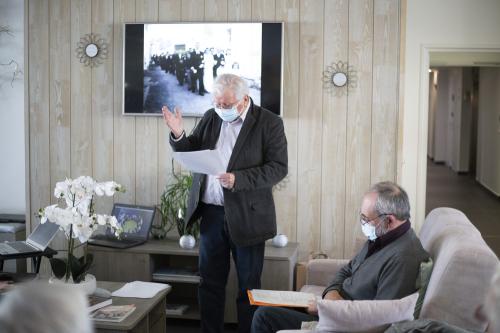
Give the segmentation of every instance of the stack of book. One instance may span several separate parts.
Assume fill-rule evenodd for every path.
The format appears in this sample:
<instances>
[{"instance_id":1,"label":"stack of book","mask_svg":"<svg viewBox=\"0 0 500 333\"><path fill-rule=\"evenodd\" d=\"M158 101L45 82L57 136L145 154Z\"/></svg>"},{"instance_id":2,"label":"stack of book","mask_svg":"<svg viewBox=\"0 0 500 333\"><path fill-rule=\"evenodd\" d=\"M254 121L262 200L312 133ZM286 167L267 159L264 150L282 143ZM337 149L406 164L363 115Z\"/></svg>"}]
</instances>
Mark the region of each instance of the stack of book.
<instances>
[{"instance_id":1,"label":"stack of book","mask_svg":"<svg viewBox=\"0 0 500 333\"><path fill-rule=\"evenodd\" d=\"M88 298L88 309L89 313L90 313L98 309L112 304L112 298L110 297L102 297L94 295L89 295Z\"/></svg>"},{"instance_id":2,"label":"stack of book","mask_svg":"<svg viewBox=\"0 0 500 333\"><path fill-rule=\"evenodd\" d=\"M153 274L153 280L157 281L168 282L179 282L196 283L200 283L200 278L198 273L192 270L185 268L175 268L167 267L169 268L164 268L156 270Z\"/></svg>"},{"instance_id":3,"label":"stack of book","mask_svg":"<svg viewBox=\"0 0 500 333\"><path fill-rule=\"evenodd\" d=\"M171 304L167 303L166 306L166 314L169 315L180 315L184 314L187 309L188 309L188 305L184 304Z\"/></svg>"}]
</instances>

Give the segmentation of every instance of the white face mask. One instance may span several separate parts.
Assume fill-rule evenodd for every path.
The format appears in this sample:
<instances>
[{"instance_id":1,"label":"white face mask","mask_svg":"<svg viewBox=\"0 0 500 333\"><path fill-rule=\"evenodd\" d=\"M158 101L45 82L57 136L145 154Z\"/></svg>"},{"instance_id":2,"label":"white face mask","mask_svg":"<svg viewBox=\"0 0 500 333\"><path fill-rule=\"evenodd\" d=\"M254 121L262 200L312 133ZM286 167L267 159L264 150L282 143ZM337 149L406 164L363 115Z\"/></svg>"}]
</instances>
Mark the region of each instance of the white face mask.
<instances>
[{"instance_id":1,"label":"white face mask","mask_svg":"<svg viewBox=\"0 0 500 333\"><path fill-rule=\"evenodd\" d=\"M376 231L376 227L372 225L369 223L364 223L366 224L362 224L361 228L363 233L369 240L373 241L377 238Z\"/></svg>"},{"instance_id":2,"label":"white face mask","mask_svg":"<svg viewBox=\"0 0 500 333\"><path fill-rule=\"evenodd\" d=\"M237 109L236 105L229 109L226 109L215 107L215 111L222 120L226 122L231 122L237 119L240 115Z\"/></svg>"}]
</instances>

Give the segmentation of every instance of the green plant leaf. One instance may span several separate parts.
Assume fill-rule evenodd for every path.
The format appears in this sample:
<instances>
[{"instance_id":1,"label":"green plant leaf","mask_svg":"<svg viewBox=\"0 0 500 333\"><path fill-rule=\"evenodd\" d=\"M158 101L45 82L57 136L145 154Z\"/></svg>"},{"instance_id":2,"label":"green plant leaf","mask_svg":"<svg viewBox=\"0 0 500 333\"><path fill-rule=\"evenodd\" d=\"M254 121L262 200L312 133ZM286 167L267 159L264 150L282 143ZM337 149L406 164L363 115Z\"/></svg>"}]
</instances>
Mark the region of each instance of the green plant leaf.
<instances>
[{"instance_id":1,"label":"green plant leaf","mask_svg":"<svg viewBox=\"0 0 500 333\"><path fill-rule=\"evenodd\" d=\"M65 276L67 264L65 259L57 258L49 258L50 264L53 272L56 278L61 279Z\"/></svg>"}]
</instances>

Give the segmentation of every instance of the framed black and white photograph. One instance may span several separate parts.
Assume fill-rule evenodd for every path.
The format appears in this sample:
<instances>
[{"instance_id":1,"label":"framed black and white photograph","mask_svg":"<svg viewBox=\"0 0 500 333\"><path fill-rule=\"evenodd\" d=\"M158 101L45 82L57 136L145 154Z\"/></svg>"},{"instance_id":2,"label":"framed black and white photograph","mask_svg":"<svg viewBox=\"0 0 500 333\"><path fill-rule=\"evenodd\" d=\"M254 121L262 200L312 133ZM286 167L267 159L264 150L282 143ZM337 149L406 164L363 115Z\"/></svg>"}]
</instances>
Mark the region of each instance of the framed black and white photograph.
<instances>
[{"instance_id":1,"label":"framed black and white photograph","mask_svg":"<svg viewBox=\"0 0 500 333\"><path fill-rule=\"evenodd\" d=\"M178 106L184 116L201 117L213 104L213 90L214 80L223 73L233 73L245 79L250 89L249 93L255 104L265 107L276 113L281 115L282 37L282 23L170 23L160 24L156 23L146 24L125 24L124 71L124 115L161 115L162 106L166 105L172 110Z\"/></svg>"}]
</instances>

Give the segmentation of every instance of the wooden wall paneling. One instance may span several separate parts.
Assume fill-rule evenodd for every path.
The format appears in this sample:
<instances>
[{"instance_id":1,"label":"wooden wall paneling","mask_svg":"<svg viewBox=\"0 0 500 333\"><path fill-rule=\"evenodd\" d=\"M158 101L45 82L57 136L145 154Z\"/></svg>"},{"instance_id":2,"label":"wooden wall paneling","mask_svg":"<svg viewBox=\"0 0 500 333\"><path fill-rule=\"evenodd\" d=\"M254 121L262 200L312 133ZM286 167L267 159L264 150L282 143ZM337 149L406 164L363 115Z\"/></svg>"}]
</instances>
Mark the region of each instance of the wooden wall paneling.
<instances>
[{"instance_id":1,"label":"wooden wall paneling","mask_svg":"<svg viewBox=\"0 0 500 333\"><path fill-rule=\"evenodd\" d=\"M321 214L321 231L320 248L331 257L338 258L344 258L344 217L345 213L346 149L347 94L335 95L335 89L347 89L347 87L341 88L334 88L331 83L324 83L323 106L322 151ZM349 4L347 0L325 1L324 22L324 69L326 70L335 63L339 61L347 63L348 57L349 31L348 32Z\"/></svg>"},{"instance_id":2,"label":"wooden wall paneling","mask_svg":"<svg viewBox=\"0 0 500 333\"><path fill-rule=\"evenodd\" d=\"M28 2L29 27L28 32L29 58L29 78L26 82L29 86L29 130L30 136L29 140L30 152L29 158L30 162L30 213L31 217L40 208L50 205L52 194L52 188L50 182L50 148L49 101L50 97L49 84L49 0L32 0ZM40 223L38 218L32 218L30 226L31 230Z\"/></svg>"},{"instance_id":3,"label":"wooden wall paneling","mask_svg":"<svg viewBox=\"0 0 500 333\"><path fill-rule=\"evenodd\" d=\"M181 21L190 22L203 22L205 17L205 2L202 0L182 0L181 11ZM186 134L191 133L195 126L198 120L193 117L184 117L184 126ZM176 170L180 170L180 168L177 164Z\"/></svg>"},{"instance_id":4,"label":"wooden wall paneling","mask_svg":"<svg viewBox=\"0 0 500 333\"><path fill-rule=\"evenodd\" d=\"M276 7L276 0L252 0L252 21L274 21L275 17Z\"/></svg>"},{"instance_id":5,"label":"wooden wall paneling","mask_svg":"<svg viewBox=\"0 0 500 333\"><path fill-rule=\"evenodd\" d=\"M205 13L205 0L182 0L182 4L181 19L182 21L193 22L203 22Z\"/></svg>"},{"instance_id":6,"label":"wooden wall paneling","mask_svg":"<svg viewBox=\"0 0 500 333\"><path fill-rule=\"evenodd\" d=\"M282 91L283 99L283 112L282 117L284 124L287 138L288 158L288 173L287 177L274 193L276 203L278 232L285 234L292 241L297 241L297 172L298 158L297 154L298 142L298 120L299 72L299 47L300 43L299 34L300 0L276 0L276 21L284 21L284 32L283 81Z\"/></svg>"},{"instance_id":7,"label":"wooden wall paneling","mask_svg":"<svg viewBox=\"0 0 500 333\"><path fill-rule=\"evenodd\" d=\"M123 115L123 55L124 46L123 42L123 22L135 22L135 0L114 1L113 45L114 50L112 59L114 84L113 89L114 108L113 129L113 179L125 187L126 193L115 194L113 198L115 202L135 204L136 190L136 173L135 164L136 160L135 127L136 117Z\"/></svg>"},{"instance_id":8,"label":"wooden wall paneling","mask_svg":"<svg viewBox=\"0 0 500 333\"><path fill-rule=\"evenodd\" d=\"M372 120L371 173L371 183L388 180L392 181L396 180L397 119L398 107L398 102L399 37L399 0L375 0L374 7L373 84Z\"/></svg>"},{"instance_id":9,"label":"wooden wall paneling","mask_svg":"<svg viewBox=\"0 0 500 333\"><path fill-rule=\"evenodd\" d=\"M205 21L228 21L228 0L205 0L205 11L204 15L205 17Z\"/></svg>"},{"instance_id":10,"label":"wooden wall paneling","mask_svg":"<svg viewBox=\"0 0 500 333\"><path fill-rule=\"evenodd\" d=\"M92 130L93 172L94 178L98 181L106 181L113 180L113 159L114 155L113 150L113 129L114 93L113 54L113 17L114 13L113 0L92 0L92 32L105 40L108 44L108 55L106 60L101 64L92 69ZM111 213L113 202L113 198L104 196L96 200L96 211L107 214Z\"/></svg>"},{"instance_id":11,"label":"wooden wall paneling","mask_svg":"<svg viewBox=\"0 0 500 333\"><path fill-rule=\"evenodd\" d=\"M158 120L158 205L160 201L160 197L169 181L171 181L172 173L172 150L169 143L169 139L170 131L164 122L163 117L159 117ZM181 19L181 0L159 0L159 22L179 22Z\"/></svg>"},{"instance_id":12,"label":"wooden wall paneling","mask_svg":"<svg viewBox=\"0 0 500 333\"><path fill-rule=\"evenodd\" d=\"M91 2L84 0L71 0L71 27L67 27L71 30L71 105L71 177L74 178L83 175L93 176L92 132L91 89L91 69L83 65L77 57L75 51L80 38L86 34L91 33Z\"/></svg>"},{"instance_id":13,"label":"wooden wall paneling","mask_svg":"<svg viewBox=\"0 0 500 333\"><path fill-rule=\"evenodd\" d=\"M298 189L297 200L298 204L297 211L297 241L301 244L299 258L304 259L310 251L318 251L320 243L321 201L321 187L322 177L321 173L322 129L322 108L321 103L323 96L322 76L323 72L323 54L324 0L306 0L300 2L300 54L299 65L300 69L299 86L298 141Z\"/></svg>"},{"instance_id":14,"label":"wooden wall paneling","mask_svg":"<svg viewBox=\"0 0 500 333\"><path fill-rule=\"evenodd\" d=\"M396 180L399 184L401 182L403 161L403 141L404 107L404 100L405 66L405 58L406 36L406 22L407 0L399 0L400 9L399 10L399 44L399 56L398 97L398 102L397 139L396 162L397 167L396 174ZM417 223L414 227L419 231L421 224L417 220Z\"/></svg>"},{"instance_id":15,"label":"wooden wall paneling","mask_svg":"<svg viewBox=\"0 0 500 333\"><path fill-rule=\"evenodd\" d=\"M71 136L70 129L71 124L70 99L70 61L72 54L70 47L70 2L63 0L49 1L49 40L45 41L49 44L50 51L49 56L50 126L50 183L49 185L52 190L56 183L70 177ZM66 239L63 233L58 233L50 245L55 248L64 248L66 244ZM51 204L57 203L57 199L51 194Z\"/></svg>"},{"instance_id":16,"label":"wooden wall paneling","mask_svg":"<svg viewBox=\"0 0 500 333\"><path fill-rule=\"evenodd\" d=\"M252 16L252 0L228 0L228 21L250 21Z\"/></svg>"},{"instance_id":17,"label":"wooden wall paneling","mask_svg":"<svg viewBox=\"0 0 500 333\"><path fill-rule=\"evenodd\" d=\"M136 203L146 205L156 205L158 202L158 145L158 120L154 117L147 117L143 116L136 118ZM158 22L158 0L136 0L136 22Z\"/></svg>"},{"instance_id":18,"label":"wooden wall paneling","mask_svg":"<svg viewBox=\"0 0 500 333\"><path fill-rule=\"evenodd\" d=\"M368 189L370 185L370 173L371 133L372 77L373 22L373 2L369 0L350 0L349 5L349 62L357 72L357 87L349 90L348 100L346 164L346 202L345 225L345 245L344 256L350 258L354 254L359 243L367 239L362 235L359 223L360 206L363 195Z\"/></svg>"}]
</instances>

